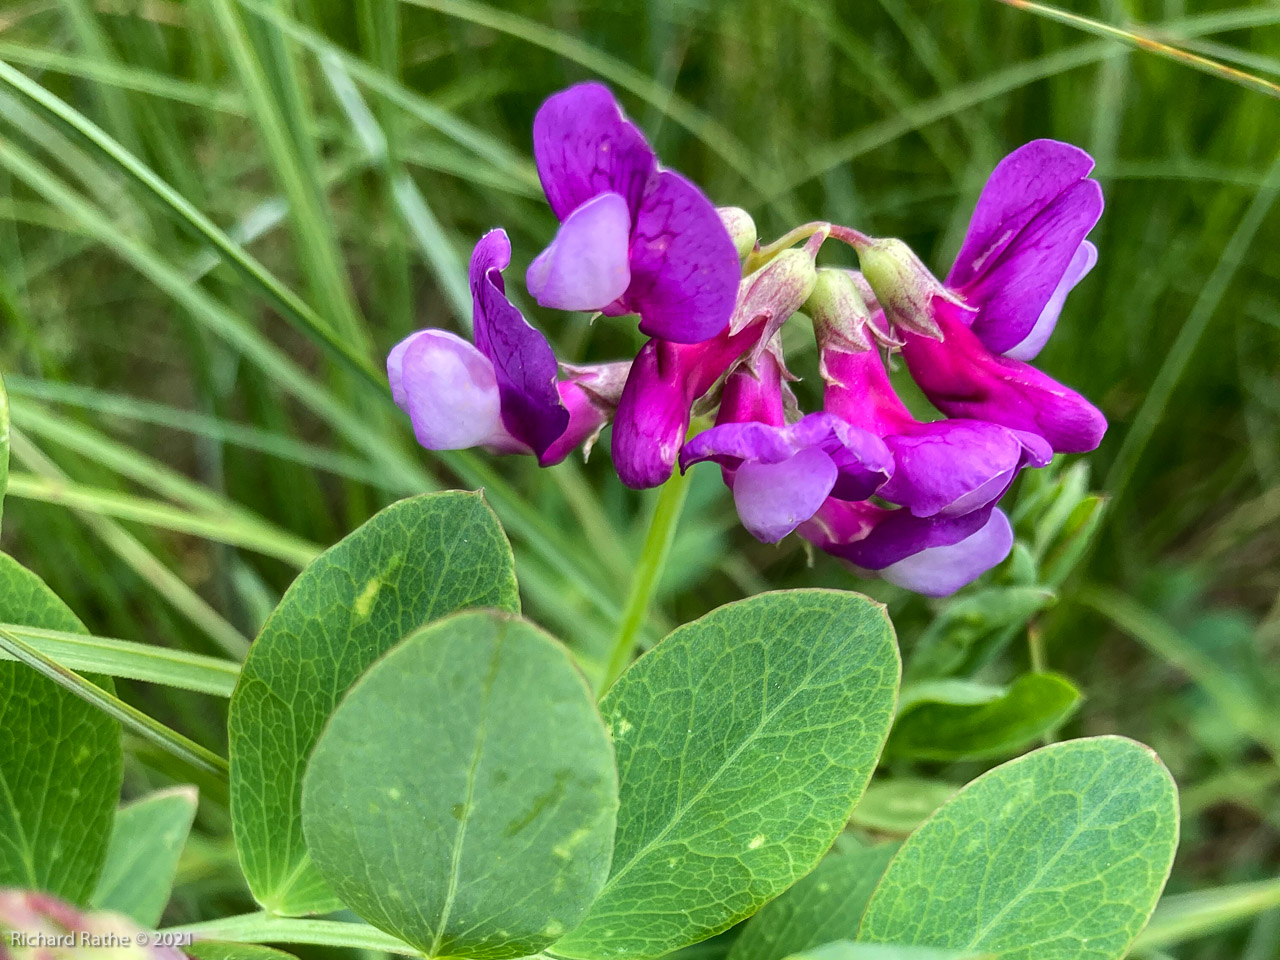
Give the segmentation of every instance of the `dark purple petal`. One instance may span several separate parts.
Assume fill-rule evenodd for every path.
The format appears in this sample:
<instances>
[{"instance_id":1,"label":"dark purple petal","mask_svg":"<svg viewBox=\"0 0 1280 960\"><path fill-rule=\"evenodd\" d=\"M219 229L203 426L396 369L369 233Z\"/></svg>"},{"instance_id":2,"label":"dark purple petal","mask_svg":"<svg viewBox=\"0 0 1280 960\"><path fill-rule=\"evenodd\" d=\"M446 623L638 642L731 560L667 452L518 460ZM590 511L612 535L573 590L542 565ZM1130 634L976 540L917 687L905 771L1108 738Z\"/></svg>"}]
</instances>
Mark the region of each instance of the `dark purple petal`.
<instances>
[{"instance_id":1,"label":"dark purple petal","mask_svg":"<svg viewBox=\"0 0 1280 960\"><path fill-rule=\"evenodd\" d=\"M601 84L588 82L571 87L548 98L539 109L532 125L535 161L548 202L558 219L563 221L577 208L600 193L609 192L620 194L626 201L634 221L647 185L657 166L655 156L639 129L626 118L610 91Z\"/></svg>"},{"instance_id":2,"label":"dark purple petal","mask_svg":"<svg viewBox=\"0 0 1280 960\"><path fill-rule=\"evenodd\" d=\"M777 542L811 517L827 498L836 480L837 468L829 456L819 449L811 447L799 451L784 460L773 462L745 462L735 471L732 487L736 509L744 527L757 539L766 543Z\"/></svg>"},{"instance_id":3,"label":"dark purple petal","mask_svg":"<svg viewBox=\"0 0 1280 960\"><path fill-rule=\"evenodd\" d=\"M735 305L740 278L740 265L734 244L713 205L697 187L675 172L663 170L654 177L645 191L633 227L630 254L631 284L624 295L607 313L637 312L641 317L640 328L646 335L680 343L700 343L720 333L728 324Z\"/></svg>"},{"instance_id":4,"label":"dark purple petal","mask_svg":"<svg viewBox=\"0 0 1280 960\"><path fill-rule=\"evenodd\" d=\"M417 440L425 449L452 450L486 446L505 452L528 452L528 448L509 434L501 418L501 399L492 364L475 346L450 332L439 330L423 330L411 335L394 348L388 358L388 373L395 401L410 417Z\"/></svg>"},{"instance_id":5,"label":"dark purple petal","mask_svg":"<svg viewBox=\"0 0 1280 960\"><path fill-rule=\"evenodd\" d=\"M1035 358L1043 348L1052 334L1069 293L1094 267L1098 258L1098 252L1095 245L1086 240L1078 248L1066 272L1031 330L1023 340L1010 349L1003 352L1005 356L1028 362Z\"/></svg>"},{"instance_id":6,"label":"dark purple petal","mask_svg":"<svg viewBox=\"0 0 1280 960\"><path fill-rule=\"evenodd\" d=\"M1008 556L1014 540L1012 528L1006 515L1001 510L993 510L985 525L966 538L952 545L928 548L881 570L880 574L885 580L922 595L933 597L949 596L997 565Z\"/></svg>"},{"instance_id":7,"label":"dark purple petal","mask_svg":"<svg viewBox=\"0 0 1280 960\"><path fill-rule=\"evenodd\" d=\"M987 270L1013 239L1035 216L1061 194L1088 176L1094 165L1092 158L1084 151L1072 145L1053 140L1043 139L1030 142L1007 155L996 167L985 185L972 217L963 243L947 280L947 286L954 288L963 287Z\"/></svg>"},{"instance_id":8,"label":"dark purple petal","mask_svg":"<svg viewBox=\"0 0 1280 960\"><path fill-rule=\"evenodd\" d=\"M564 221L552 243L531 263L526 276L528 290L541 306L562 310L597 311L610 304L625 292L631 281L629 257L631 219L624 197L615 193L602 193L574 210Z\"/></svg>"},{"instance_id":9,"label":"dark purple petal","mask_svg":"<svg viewBox=\"0 0 1280 960\"><path fill-rule=\"evenodd\" d=\"M979 312L971 327L992 352L1003 353L1026 339L1060 285L1084 239L1101 215L1103 207L1102 191L1096 181L1085 180L1067 189L1018 232L998 257L971 282L954 288Z\"/></svg>"},{"instance_id":10,"label":"dark purple petal","mask_svg":"<svg viewBox=\"0 0 1280 960\"><path fill-rule=\"evenodd\" d=\"M968 514L954 517L918 518L905 509L888 509L865 502L849 502L831 498L802 529L803 535L825 551L865 569L881 570L924 550L957 544L985 526L994 508L990 505Z\"/></svg>"},{"instance_id":11,"label":"dark purple petal","mask_svg":"<svg viewBox=\"0 0 1280 960\"><path fill-rule=\"evenodd\" d=\"M945 420L918 424L905 432L885 437L885 443L893 454L895 466L893 478L878 492L885 500L902 505L921 518L937 515L950 516L965 514L998 500L1013 482L1023 458L1023 444L1013 431L993 423L970 420Z\"/></svg>"},{"instance_id":12,"label":"dark purple petal","mask_svg":"<svg viewBox=\"0 0 1280 960\"><path fill-rule=\"evenodd\" d=\"M509 265L511 249L505 230L495 229L486 234L477 244L472 255L469 274L474 306L474 334L476 346L492 363L501 401L502 420L508 431L541 456L565 430L570 418L557 393L558 366L553 351L545 337L530 325L506 297L501 271Z\"/></svg>"},{"instance_id":13,"label":"dark purple petal","mask_svg":"<svg viewBox=\"0 0 1280 960\"><path fill-rule=\"evenodd\" d=\"M562 401L569 413L569 423L565 430L538 459L541 466L550 466L561 462L575 449L585 442L590 443L608 421L609 411L588 391L574 381L566 380L558 383L558 391Z\"/></svg>"},{"instance_id":14,"label":"dark purple petal","mask_svg":"<svg viewBox=\"0 0 1280 960\"><path fill-rule=\"evenodd\" d=\"M939 341L906 333L903 355L911 374L931 402L948 416L993 422L1043 438L1058 453L1089 452L1097 447L1106 431L1106 421L1101 412L1080 395L1023 362L995 355L963 324L944 318L942 323L945 340Z\"/></svg>"}]
</instances>

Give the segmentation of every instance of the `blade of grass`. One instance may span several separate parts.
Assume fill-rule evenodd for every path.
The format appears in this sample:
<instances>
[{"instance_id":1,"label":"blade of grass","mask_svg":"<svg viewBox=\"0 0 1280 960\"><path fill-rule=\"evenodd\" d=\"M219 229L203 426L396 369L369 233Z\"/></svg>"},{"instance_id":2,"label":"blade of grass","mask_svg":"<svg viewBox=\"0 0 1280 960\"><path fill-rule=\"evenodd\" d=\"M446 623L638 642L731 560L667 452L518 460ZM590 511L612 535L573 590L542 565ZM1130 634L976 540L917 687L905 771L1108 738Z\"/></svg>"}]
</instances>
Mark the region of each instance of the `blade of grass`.
<instances>
[{"instance_id":1,"label":"blade of grass","mask_svg":"<svg viewBox=\"0 0 1280 960\"><path fill-rule=\"evenodd\" d=\"M174 218L195 231L306 333L335 356L376 384L380 384L380 375L369 362L333 331L332 326L263 265L109 134L78 111L7 64L0 62L0 82L80 134L105 158L157 199Z\"/></svg>"},{"instance_id":2,"label":"blade of grass","mask_svg":"<svg viewBox=\"0 0 1280 960\"><path fill-rule=\"evenodd\" d=\"M1280 98L1280 85L1254 75L1162 41L1134 28L1122 28L1031 0L996 0L1005 5L1071 26L1084 32L1103 37L1167 58L1181 64L1275 98Z\"/></svg>"},{"instance_id":3,"label":"blade of grass","mask_svg":"<svg viewBox=\"0 0 1280 960\"><path fill-rule=\"evenodd\" d=\"M771 176L760 170L746 145L720 123L635 68L569 34L500 8L462 0L399 0L410 5L432 10L506 34L554 53L608 79L662 113L694 135L759 193L767 196L772 194Z\"/></svg>"},{"instance_id":4,"label":"blade of grass","mask_svg":"<svg viewBox=\"0 0 1280 960\"><path fill-rule=\"evenodd\" d=\"M321 552L321 547L269 527L262 529L246 524L242 518L234 515L204 515L165 503L107 489L83 485L78 483L26 474L15 473L10 476L8 492L11 497L64 506L79 513L116 518L194 536L210 541L248 549L283 561L299 569L305 566Z\"/></svg>"},{"instance_id":5,"label":"blade of grass","mask_svg":"<svg viewBox=\"0 0 1280 960\"><path fill-rule=\"evenodd\" d=\"M1106 478L1106 488L1118 502L1124 495L1140 459L1164 415L1166 408L1225 293L1250 250L1256 235L1280 196L1280 153L1278 153L1264 180L1223 249L1217 264L1205 282L1135 415Z\"/></svg>"},{"instance_id":6,"label":"blade of grass","mask_svg":"<svg viewBox=\"0 0 1280 960\"><path fill-rule=\"evenodd\" d=\"M0 628L17 636L39 652L73 670L135 680L227 698L231 695L240 672L239 665L233 661L142 643L105 637L38 629L14 624L0 624ZM13 659L8 655L0 653L0 658Z\"/></svg>"},{"instance_id":7,"label":"blade of grass","mask_svg":"<svg viewBox=\"0 0 1280 960\"><path fill-rule=\"evenodd\" d=\"M119 722L128 729L196 769L226 779L229 765L225 759L95 685L77 673L58 663L26 642L8 629L0 628L0 648Z\"/></svg>"},{"instance_id":8,"label":"blade of grass","mask_svg":"<svg viewBox=\"0 0 1280 960\"><path fill-rule=\"evenodd\" d=\"M249 649L249 640L166 566L134 536L111 519L86 511L77 511L76 516L113 552L180 613L200 629L223 650L238 661ZM39 474L53 480L67 480L66 475L25 437L15 433L13 451L18 459Z\"/></svg>"},{"instance_id":9,"label":"blade of grass","mask_svg":"<svg viewBox=\"0 0 1280 960\"><path fill-rule=\"evenodd\" d=\"M1236 729L1252 738L1267 751L1276 762L1280 763L1280 721L1226 670L1210 656L1193 645L1172 626L1152 611L1116 590L1097 586L1085 586L1069 597L1096 611L1139 642L1157 657L1184 672L1213 700L1222 714Z\"/></svg>"},{"instance_id":10,"label":"blade of grass","mask_svg":"<svg viewBox=\"0 0 1280 960\"><path fill-rule=\"evenodd\" d=\"M1133 945L1134 951L1162 949L1202 936L1270 910L1280 908L1280 878L1257 882L1245 883L1164 897L1158 905L1148 925Z\"/></svg>"}]
</instances>

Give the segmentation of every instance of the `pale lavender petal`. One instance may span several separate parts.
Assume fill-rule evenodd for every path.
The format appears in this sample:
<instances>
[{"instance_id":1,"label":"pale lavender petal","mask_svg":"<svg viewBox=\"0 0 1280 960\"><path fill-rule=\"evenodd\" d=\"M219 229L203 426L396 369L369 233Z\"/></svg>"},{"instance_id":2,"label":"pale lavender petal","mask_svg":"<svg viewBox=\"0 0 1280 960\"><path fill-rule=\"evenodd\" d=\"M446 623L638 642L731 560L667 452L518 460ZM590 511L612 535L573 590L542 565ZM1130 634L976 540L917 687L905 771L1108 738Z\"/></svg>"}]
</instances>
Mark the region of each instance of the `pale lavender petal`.
<instances>
[{"instance_id":1,"label":"pale lavender petal","mask_svg":"<svg viewBox=\"0 0 1280 960\"><path fill-rule=\"evenodd\" d=\"M395 348L387 362L396 395L396 403L410 416L416 437L421 445L431 450L452 450L486 446L510 452L529 449L513 438L504 427L501 416L501 399L492 364L476 347L451 332L427 329L412 335Z\"/></svg>"},{"instance_id":2,"label":"pale lavender petal","mask_svg":"<svg viewBox=\"0 0 1280 960\"><path fill-rule=\"evenodd\" d=\"M1078 248L1066 272L1027 337L1011 349L1004 351L1005 356L1028 362L1035 358L1043 348L1052 334L1069 293L1095 267L1099 254L1095 245L1086 240Z\"/></svg>"},{"instance_id":3,"label":"pale lavender petal","mask_svg":"<svg viewBox=\"0 0 1280 960\"><path fill-rule=\"evenodd\" d=\"M1001 353L1015 346L1028 336L1068 270L1079 247L1102 213L1103 201L1101 189L1096 181L1087 180L1070 187L1021 230L994 262L969 284L955 288L968 304L980 310L970 326L991 351Z\"/></svg>"},{"instance_id":4,"label":"pale lavender petal","mask_svg":"<svg viewBox=\"0 0 1280 960\"><path fill-rule=\"evenodd\" d=\"M586 201L603 192L618 193L625 199L633 218L639 210L645 188L656 168L656 158L640 130L626 118L610 91L601 84L588 82L571 87L552 96L543 103L534 119L533 134L535 162L551 209L562 221Z\"/></svg>"},{"instance_id":5,"label":"pale lavender petal","mask_svg":"<svg viewBox=\"0 0 1280 960\"><path fill-rule=\"evenodd\" d=\"M1002 511L994 509L985 525L968 537L953 545L928 548L880 570L880 575L887 581L925 596L942 597L950 595L991 569L1007 557L1013 544L1013 533L1008 519Z\"/></svg>"},{"instance_id":6,"label":"pale lavender petal","mask_svg":"<svg viewBox=\"0 0 1280 960\"><path fill-rule=\"evenodd\" d=\"M805 449L819 449L837 469L837 477L827 489L836 488L836 495L849 499L863 499L878 490L893 471L893 461L888 449L878 437L850 425L830 414L818 412L806 416L791 426L776 426L759 422L722 423L690 439L681 450L680 461L682 471L695 463L710 460L731 470L752 463L767 465L788 462Z\"/></svg>"},{"instance_id":7,"label":"pale lavender petal","mask_svg":"<svg viewBox=\"0 0 1280 960\"><path fill-rule=\"evenodd\" d=\"M473 251L469 274L474 306L474 335L476 345L492 364L501 400L501 418L508 431L541 456L564 431L570 418L557 393L558 365L551 347L543 334L530 326L518 310L507 300L501 271L509 265L511 249L505 230L495 229L483 236Z\"/></svg>"},{"instance_id":8,"label":"pale lavender petal","mask_svg":"<svg viewBox=\"0 0 1280 960\"><path fill-rule=\"evenodd\" d=\"M1092 158L1084 151L1072 145L1053 140L1043 139L1030 142L1008 154L996 167L989 178L977 203L963 243L947 280L947 286L955 288L968 284L988 268L1023 227L1063 192L1088 176L1094 165Z\"/></svg>"},{"instance_id":9,"label":"pale lavender petal","mask_svg":"<svg viewBox=\"0 0 1280 960\"><path fill-rule=\"evenodd\" d=\"M530 265L526 278L528 290L541 306L562 310L597 311L610 304L625 292L631 281L629 258L631 217L625 199L617 193L603 193L584 203L565 219L554 240Z\"/></svg>"},{"instance_id":10,"label":"pale lavender petal","mask_svg":"<svg viewBox=\"0 0 1280 960\"><path fill-rule=\"evenodd\" d=\"M679 343L699 343L725 330L735 307L740 277L740 265L734 243L712 204L697 187L675 172L663 170L650 182L634 222L630 254L631 283L625 294L607 312L614 314L633 312L641 315L640 330L648 335Z\"/></svg>"},{"instance_id":11,"label":"pale lavender petal","mask_svg":"<svg viewBox=\"0 0 1280 960\"><path fill-rule=\"evenodd\" d=\"M895 468L892 479L878 492L885 500L902 505L919 517L963 515L999 499L1011 484L1022 461L1023 445L1014 432L997 424L971 420L945 420L932 423L916 424L903 433L886 437L884 441L894 456Z\"/></svg>"},{"instance_id":12,"label":"pale lavender petal","mask_svg":"<svg viewBox=\"0 0 1280 960\"><path fill-rule=\"evenodd\" d=\"M1088 452L1099 446L1106 429L1106 420L1099 410L1078 394L1026 363L992 354L964 324L944 317L942 323L945 340L939 341L906 333L903 356L916 383L936 407L950 417L984 420L1039 436L1058 453Z\"/></svg>"},{"instance_id":13,"label":"pale lavender petal","mask_svg":"<svg viewBox=\"0 0 1280 960\"><path fill-rule=\"evenodd\" d=\"M807 448L782 461L773 463L745 462L737 470L733 479L733 493L736 508L744 527L757 539L766 543L776 543L815 513L827 498L836 480L837 468L830 458L818 448Z\"/></svg>"}]
</instances>

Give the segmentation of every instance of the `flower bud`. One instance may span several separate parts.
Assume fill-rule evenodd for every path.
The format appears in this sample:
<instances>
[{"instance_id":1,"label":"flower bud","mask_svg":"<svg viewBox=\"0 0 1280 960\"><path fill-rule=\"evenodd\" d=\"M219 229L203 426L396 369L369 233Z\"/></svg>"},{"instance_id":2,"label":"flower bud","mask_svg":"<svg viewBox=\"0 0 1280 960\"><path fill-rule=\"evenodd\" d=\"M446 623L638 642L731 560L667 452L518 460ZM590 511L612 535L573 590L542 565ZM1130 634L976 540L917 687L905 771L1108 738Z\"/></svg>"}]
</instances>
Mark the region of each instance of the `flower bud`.
<instances>
[{"instance_id":1,"label":"flower bud","mask_svg":"<svg viewBox=\"0 0 1280 960\"><path fill-rule=\"evenodd\" d=\"M908 331L934 339L941 339L941 332L936 317L937 310L949 308L954 311L972 312L938 281L913 251L901 240L889 238L870 241L857 247L863 275L875 293L890 322Z\"/></svg>"},{"instance_id":2,"label":"flower bud","mask_svg":"<svg viewBox=\"0 0 1280 960\"><path fill-rule=\"evenodd\" d=\"M812 320L815 332L820 344L849 352L862 352L872 348L871 313L850 272L842 269L822 268L817 270L816 283L804 307Z\"/></svg>"},{"instance_id":3,"label":"flower bud","mask_svg":"<svg viewBox=\"0 0 1280 960\"><path fill-rule=\"evenodd\" d=\"M740 260L744 259L750 254L757 244L758 234L752 217L743 209L736 207L721 207L716 209L722 222L726 228L735 247Z\"/></svg>"},{"instance_id":4,"label":"flower bud","mask_svg":"<svg viewBox=\"0 0 1280 960\"><path fill-rule=\"evenodd\" d=\"M744 279L740 287L738 303L729 328L731 334L739 332L757 320L764 319L765 327L760 342L767 342L782 324L806 302L817 280L813 253L804 249L789 249L779 254L771 261Z\"/></svg>"}]
</instances>

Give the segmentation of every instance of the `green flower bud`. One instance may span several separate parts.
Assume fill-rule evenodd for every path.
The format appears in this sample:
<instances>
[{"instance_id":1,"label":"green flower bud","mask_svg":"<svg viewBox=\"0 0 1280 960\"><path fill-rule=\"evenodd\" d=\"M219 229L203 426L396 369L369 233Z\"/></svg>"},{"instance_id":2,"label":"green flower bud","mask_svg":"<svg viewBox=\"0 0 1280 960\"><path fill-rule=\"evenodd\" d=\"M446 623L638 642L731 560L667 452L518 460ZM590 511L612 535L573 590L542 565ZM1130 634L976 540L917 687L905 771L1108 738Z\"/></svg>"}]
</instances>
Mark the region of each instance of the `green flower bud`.
<instances>
[{"instance_id":1,"label":"green flower bud","mask_svg":"<svg viewBox=\"0 0 1280 960\"><path fill-rule=\"evenodd\" d=\"M963 309L969 309L939 282L910 248L901 240L890 238L873 240L857 247L863 274L891 323L909 331L936 339L941 339L941 331L934 318L936 309L935 300L940 299Z\"/></svg>"},{"instance_id":2,"label":"green flower bud","mask_svg":"<svg viewBox=\"0 0 1280 960\"><path fill-rule=\"evenodd\" d=\"M758 235L753 219L745 210L737 207L719 207L717 211L735 246L740 260L745 259L756 246Z\"/></svg>"},{"instance_id":3,"label":"green flower bud","mask_svg":"<svg viewBox=\"0 0 1280 960\"><path fill-rule=\"evenodd\" d=\"M738 303L730 323L730 332L737 332L747 327L755 320L764 317L769 327L762 339L766 340L794 313L801 308L812 292L817 274L812 253L804 249L792 249L781 252L768 263L744 279L740 287Z\"/></svg>"},{"instance_id":4,"label":"green flower bud","mask_svg":"<svg viewBox=\"0 0 1280 960\"><path fill-rule=\"evenodd\" d=\"M863 352L872 348L871 314L849 270L831 268L817 269L815 285L805 305L806 312L810 315L819 344L824 348L830 347L848 352Z\"/></svg>"}]
</instances>

